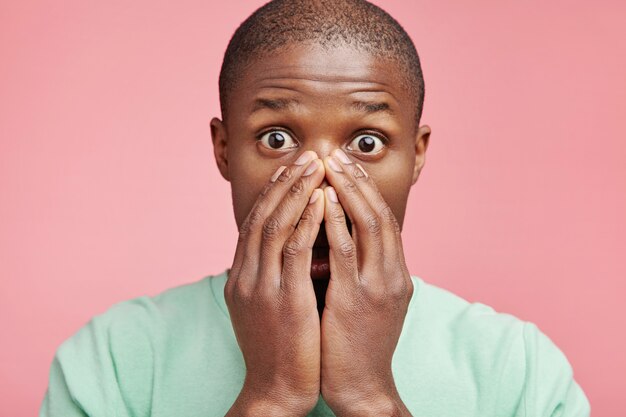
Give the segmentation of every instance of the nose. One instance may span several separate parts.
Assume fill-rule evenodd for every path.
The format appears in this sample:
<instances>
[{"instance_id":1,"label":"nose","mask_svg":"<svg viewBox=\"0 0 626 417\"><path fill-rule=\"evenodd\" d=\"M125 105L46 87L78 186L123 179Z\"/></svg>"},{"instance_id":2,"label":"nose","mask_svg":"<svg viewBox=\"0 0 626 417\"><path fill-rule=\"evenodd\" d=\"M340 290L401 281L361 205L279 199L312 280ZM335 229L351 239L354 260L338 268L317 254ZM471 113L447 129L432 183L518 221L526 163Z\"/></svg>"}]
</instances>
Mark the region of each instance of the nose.
<instances>
[{"instance_id":1,"label":"nose","mask_svg":"<svg viewBox=\"0 0 626 417\"><path fill-rule=\"evenodd\" d=\"M314 151L318 156L321 160L327 156L331 155L332 151L337 147L331 140L320 139L302 149L302 152L309 150Z\"/></svg>"},{"instance_id":2,"label":"nose","mask_svg":"<svg viewBox=\"0 0 626 417\"><path fill-rule=\"evenodd\" d=\"M302 149L302 152L309 150L313 151L317 154L319 158L323 160L326 156L330 156L333 150L337 148L336 143L329 139L319 139ZM325 177L319 188L323 189L330 185Z\"/></svg>"}]
</instances>

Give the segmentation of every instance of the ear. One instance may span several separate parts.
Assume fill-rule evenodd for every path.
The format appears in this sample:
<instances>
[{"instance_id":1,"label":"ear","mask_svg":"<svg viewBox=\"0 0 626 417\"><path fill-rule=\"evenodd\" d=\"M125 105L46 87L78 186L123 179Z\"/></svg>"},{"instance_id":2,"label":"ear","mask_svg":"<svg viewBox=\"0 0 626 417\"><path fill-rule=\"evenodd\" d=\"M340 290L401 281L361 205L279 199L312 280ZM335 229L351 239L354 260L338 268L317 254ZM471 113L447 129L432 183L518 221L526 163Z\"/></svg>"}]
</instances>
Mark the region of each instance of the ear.
<instances>
[{"instance_id":1,"label":"ear","mask_svg":"<svg viewBox=\"0 0 626 417\"><path fill-rule=\"evenodd\" d=\"M412 181L413 186L417 181L420 173L425 163L425 157L426 151L428 147L431 131L430 126L424 125L419 127L416 133L415 144L415 163Z\"/></svg>"},{"instance_id":2,"label":"ear","mask_svg":"<svg viewBox=\"0 0 626 417\"><path fill-rule=\"evenodd\" d=\"M229 174L227 145L228 141L225 124L219 118L213 118L210 123L212 139L214 151L214 156L219 170L222 176L225 180L230 181Z\"/></svg>"}]
</instances>

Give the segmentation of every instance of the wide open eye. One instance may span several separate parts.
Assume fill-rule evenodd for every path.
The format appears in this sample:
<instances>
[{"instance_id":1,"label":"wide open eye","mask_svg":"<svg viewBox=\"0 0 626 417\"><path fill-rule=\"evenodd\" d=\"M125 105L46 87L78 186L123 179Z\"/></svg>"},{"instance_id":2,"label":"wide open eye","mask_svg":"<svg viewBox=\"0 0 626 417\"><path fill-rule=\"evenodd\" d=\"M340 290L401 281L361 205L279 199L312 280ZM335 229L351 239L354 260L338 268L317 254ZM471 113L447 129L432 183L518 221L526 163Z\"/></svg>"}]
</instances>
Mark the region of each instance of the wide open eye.
<instances>
[{"instance_id":1,"label":"wide open eye","mask_svg":"<svg viewBox=\"0 0 626 417\"><path fill-rule=\"evenodd\" d=\"M357 151L368 154L375 154L381 151L385 145L384 141L380 138L374 135L370 134L363 134L358 136L348 145L348 149L352 151Z\"/></svg>"},{"instance_id":2,"label":"wide open eye","mask_svg":"<svg viewBox=\"0 0 626 417\"><path fill-rule=\"evenodd\" d=\"M269 149L277 150L280 149L287 149L297 147L296 141L292 138L290 134L284 131L280 130L273 130L265 133L258 138L262 145Z\"/></svg>"}]
</instances>

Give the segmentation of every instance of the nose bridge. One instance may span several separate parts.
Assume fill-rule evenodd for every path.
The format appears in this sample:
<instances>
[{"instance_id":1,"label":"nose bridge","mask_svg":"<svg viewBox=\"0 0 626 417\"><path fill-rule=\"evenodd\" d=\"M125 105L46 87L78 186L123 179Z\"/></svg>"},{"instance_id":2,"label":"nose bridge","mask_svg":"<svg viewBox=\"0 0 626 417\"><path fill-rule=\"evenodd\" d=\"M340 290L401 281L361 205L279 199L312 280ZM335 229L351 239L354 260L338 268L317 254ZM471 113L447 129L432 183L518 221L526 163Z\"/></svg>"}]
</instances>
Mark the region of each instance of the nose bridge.
<instances>
[{"instance_id":1,"label":"nose bridge","mask_svg":"<svg viewBox=\"0 0 626 417\"><path fill-rule=\"evenodd\" d=\"M330 137L321 137L313 140L308 141L306 145L305 150L311 150L315 152L321 160L322 159L330 155L333 150L338 146Z\"/></svg>"},{"instance_id":2,"label":"nose bridge","mask_svg":"<svg viewBox=\"0 0 626 417\"><path fill-rule=\"evenodd\" d=\"M335 120L328 120L328 115L322 112L321 113L312 115L311 120L307 120L307 127L305 137L302 143L303 147L302 151L311 150L315 152L320 159L330 156L333 151L342 146L344 139L342 129L337 128Z\"/></svg>"},{"instance_id":3,"label":"nose bridge","mask_svg":"<svg viewBox=\"0 0 626 417\"><path fill-rule=\"evenodd\" d=\"M339 143L336 138L333 137L327 133L328 134L320 134L315 137L311 137L305 142L303 147L300 153L306 151L313 151L317 154L320 159L324 159L325 157L330 156L334 149L340 147ZM318 188L325 188L330 185L325 177L323 181Z\"/></svg>"},{"instance_id":4,"label":"nose bridge","mask_svg":"<svg viewBox=\"0 0 626 417\"><path fill-rule=\"evenodd\" d=\"M314 151L321 160L330 155L334 150L342 147L345 142L345 124L343 115L345 103L343 99L333 99L325 89L322 93L315 95L315 100L311 99L308 103L306 116L300 119L300 125L303 136L301 139L301 148L300 153L308 150ZM325 178L320 188L325 188L328 184Z\"/></svg>"}]
</instances>

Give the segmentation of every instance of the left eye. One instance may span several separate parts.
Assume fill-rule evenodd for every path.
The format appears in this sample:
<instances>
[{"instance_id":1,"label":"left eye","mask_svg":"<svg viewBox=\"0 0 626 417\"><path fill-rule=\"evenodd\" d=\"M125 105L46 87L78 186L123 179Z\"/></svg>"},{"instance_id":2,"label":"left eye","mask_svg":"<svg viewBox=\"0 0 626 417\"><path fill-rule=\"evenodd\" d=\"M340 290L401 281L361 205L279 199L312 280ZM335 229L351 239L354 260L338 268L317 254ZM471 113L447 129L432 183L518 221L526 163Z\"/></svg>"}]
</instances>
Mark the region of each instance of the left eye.
<instances>
[{"instance_id":1,"label":"left eye","mask_svg":"<svg viewBox=\"0 0 626 417\"><path fill-rule=\"evenodd\" d=\"M378 153L386 145L381 139L376 136L368 134L364 134L356 137L352 141L348 146L348 150L357 150L364 153L373 154Z\"/></svg>"},{"instance_id":2,"label":"left eye","mask_svg":"<svg viewBox=\"0 0 626 417\"><path fill-rule=\"evenodd\" d=\"M297 146L297 144L290 134L284 131L278 130L272 130L262 135L258 140L267 148L276 150L277 149L284 149L293 148Z\"/></svg>"}]
</instances>

